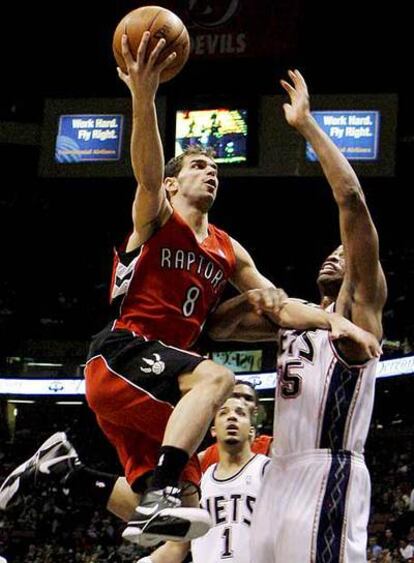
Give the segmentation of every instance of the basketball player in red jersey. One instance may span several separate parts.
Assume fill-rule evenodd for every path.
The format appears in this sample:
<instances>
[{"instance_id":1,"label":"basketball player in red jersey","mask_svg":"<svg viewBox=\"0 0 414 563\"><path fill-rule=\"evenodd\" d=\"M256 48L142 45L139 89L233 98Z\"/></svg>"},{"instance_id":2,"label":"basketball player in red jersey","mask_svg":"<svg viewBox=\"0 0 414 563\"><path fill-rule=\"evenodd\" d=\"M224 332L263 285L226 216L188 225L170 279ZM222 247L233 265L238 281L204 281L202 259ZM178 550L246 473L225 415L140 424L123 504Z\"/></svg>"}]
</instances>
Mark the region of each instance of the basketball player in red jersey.
<instances>
[{"instance_id":1,"label":"basketball player in red jersey","mask_svg":"<svg viewBox=\"0 0 414 563\"><path fill-rule=\"evenodd\" d=\"M118 73L132 93L133 127L131 143L132 164L138 185L132 208L133 230L124 247L116 253L111 288L111 302L117 309L114 321L93 339L85 371L87 400L105 434L116 448L129 484L136 493L144 493L132 519L124 532L124 537L148 546L169 539L185 541L200 536L210 528L209 514L201 509L181 507L178 485L179 479L197 483L200 475L198 459L193 454L204 436L217 409L232 392L235 378L227 368L187 351L199 335L207 316L217 304L226 282L231 281L241 292L254 288L261 293L261 306L282 326L303 329L316 327L329 330L336 336L352 336L364 339L365 335L340 315L314 309L290 300L259 273L247 251L237 242L208 222L208 212L215 199L218 186L217 167L209 151L191 150L168 163L164 172L164 157L157 124L155 101L161 71L173 60L174 54L160 64L158 57L164 45L163 38L146 57L149 37L147 32L143 37L135 60L129 50L126 37L123 38L123 52L128 74ZM9 475L1 490L8 500L18 491L21 474L37 469L39 454ZM58 438L49 447L58 451L65 440ZM149 490L146 479L153 470L153 480Z\"/></svg>"},{"instance_id":2,"label":"basketball player in red jersey","mask_svg":"<svg viewBox=\"0 0 414 563\"><path fill-rule=\"evenodd\" d=\"M253 422L254 424L259 405L257 392L251 383L247 381L237 380L236 381L232 397L239 399L248 407L251 413ZM201 466L202 473L204 473L208 467L219 461L219 455L217 443L214 443L198 454ZM273 436L263 434L259 435L256 434L251 444L251 450L255 453L263 454L269 456L270 454Z\"/></svg>"},{"instance_id":3,"label":"basketball player in red jersey","mask_svg":"<svg viewBox=\"0 0 414 563\"><path fill-rule=\"evenodd\" d=\"M217 166L210 152L198 149L190 150L170 161L164 169L164 157L157 124L155 101L161 71L175 58L173 54L163 62L157 62L165 42L162 38L151 53L147 53L149 34L145 32L135 59L129 50L126 35L121 43L128 74L117 71L132 95L133 125L131 144L132 165L138 184L132 208L133 230L124 247L116 253L110 298L117 309L116 319L93 340L85 372L87 400L105 434L116 448L128 481L136 492L145 492L133 518L124 532L124 537L149 545L164 539L190 540L206 532L210 521L205 511L180 507L178 484L180 478L197 483L200 475L198 460L193 454L206 432L217 408L233 391L234 376L228 369L188 351L197 338L209 313L217 304L226 282L230 281L241 291L257 288L264 290L264 303L282 325L293 322L293 326L315 326L340 332L354 330L343 318L285 301L285 295L258 272L251 257L239 243L208 222L208 212L215 199L218 187ZM155 468L151 489L147 490L146 478Z\"/></svg>"}]
</instances>

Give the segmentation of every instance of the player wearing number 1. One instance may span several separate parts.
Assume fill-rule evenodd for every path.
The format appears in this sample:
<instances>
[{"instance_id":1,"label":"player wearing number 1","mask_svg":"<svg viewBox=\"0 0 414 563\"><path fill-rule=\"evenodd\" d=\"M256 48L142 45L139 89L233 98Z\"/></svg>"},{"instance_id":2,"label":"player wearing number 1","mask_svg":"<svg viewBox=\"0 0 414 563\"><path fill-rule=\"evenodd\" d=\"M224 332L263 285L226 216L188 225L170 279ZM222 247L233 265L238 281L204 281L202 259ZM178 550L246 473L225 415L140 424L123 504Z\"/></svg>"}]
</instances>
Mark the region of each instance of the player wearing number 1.
<instances>
[{"instance_id":1,"label":"player wearing number 1","mask_svg":"<svg viewBox=\"0 0 414 563\"><path fill-rule=\"evenodd\" d=\"M270 461L266 455L253 453L250 444L254 431L251 408L241 399L231 397L227 400L217 412L211 432L217 440L218 452L218 461L209 466L201 481L201 503L211 514L213 525L207 534L189 543L175 542L167 542L148 557L141 559L136 563L182 563L191 547L192 563L216 563L223 561L238 563L251 563L250 548L250 528L255 504L266 468Z\"/></svg>"}]
</instances>

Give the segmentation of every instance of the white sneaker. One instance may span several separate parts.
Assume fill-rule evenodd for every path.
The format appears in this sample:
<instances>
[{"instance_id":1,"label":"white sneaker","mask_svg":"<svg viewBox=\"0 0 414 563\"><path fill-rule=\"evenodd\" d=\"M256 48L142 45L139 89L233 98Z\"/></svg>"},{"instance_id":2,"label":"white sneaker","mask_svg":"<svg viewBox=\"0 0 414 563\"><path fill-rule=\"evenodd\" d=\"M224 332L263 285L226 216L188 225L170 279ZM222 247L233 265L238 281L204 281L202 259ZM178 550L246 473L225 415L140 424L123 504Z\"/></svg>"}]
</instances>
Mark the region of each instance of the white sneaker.
<instances>
[{"instance_id":1,"label":"white sneaker","mask_svg":"<svg viewBox=\"0 0 414 563\"><path fill-rule=\"evenodd\" d=\"M129 521L122 535L127 540L145 547L149 547L168 540L183 542L189 541L206 534L213 524L208 511L200 508L181 507L181 501L179 497L179 489L168 487L162 490L150 490L145 493L135 511L134 518Z\"/></svg>"},{"instance_id":2,"label":"white sneaker","mask_svg":"<svg viewBox=\"0 0 414 563\"><path fill-rule=\"evenodd\" d=\"M8 510L20 504L25 497L34 491L38 480L39 474L52 474L60 476L63 478L73 469L75 462L79 462L76 450L68 440L65 432L57 432L47 439L31 457L10 473L0 487L0 510Z\"/></svg>"}]
</instances>

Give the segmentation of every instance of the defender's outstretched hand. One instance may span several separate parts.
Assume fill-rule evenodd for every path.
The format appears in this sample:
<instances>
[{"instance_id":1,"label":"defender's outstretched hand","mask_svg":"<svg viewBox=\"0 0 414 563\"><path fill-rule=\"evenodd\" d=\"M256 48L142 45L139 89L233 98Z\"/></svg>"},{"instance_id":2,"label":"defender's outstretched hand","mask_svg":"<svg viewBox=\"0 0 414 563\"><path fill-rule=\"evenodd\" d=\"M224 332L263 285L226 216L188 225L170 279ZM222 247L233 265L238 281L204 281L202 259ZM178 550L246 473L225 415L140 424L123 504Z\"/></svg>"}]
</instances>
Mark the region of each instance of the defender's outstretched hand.
<instances>
[{"instance_id":1,"label":"defender's outstretched hand","mask_svg":"<svg viewBox=\"0 0 414 563\"><path fill-rule=\"evenodd\" d=\"M331 327L330 331L333 340L344 339L348 339L358 344L365 353L367 357L371 359L378 357L382 354L382 350L377 338L372 334L357 326L341 315L336 313L330 313L331 323Z\"/></svg>"},{"instance_id":2,"label":"defender's outstretched hand","mask_svg":"<svg viewBox=\"0 0 414 563\"><path fill-rule=\"evenodd\" d=\"M291 102L283 104L284 111L287 122L293 127L299 129L302 124L311 116L308 90L304 78L298 70L289 70L288 73L292 83L290 83L283 79L279 82L289 96Z\"/></svg>"},{"instance_id":3,"label":"defender's outstretched hand","mask_svg":"<svg viewBox=\"0 0 414 563\"><path fill-rule=\"evenodd\" d=\"M176 51L172 52L164 61L160 62L159 57L166 43L164 38L160 39L154 49L148 54L148 46L150 38L150 32L146 31L143 35L137 51L135 59L129 48L127 34L122 35L122 54L124 58L127 70L126 74L117 66L117 71L120 78L128 87L133 95L137 96L142 95L150 97L154 97L158 88L162 71L170 65L176 57Z\"/></svg>"}]
</instances>

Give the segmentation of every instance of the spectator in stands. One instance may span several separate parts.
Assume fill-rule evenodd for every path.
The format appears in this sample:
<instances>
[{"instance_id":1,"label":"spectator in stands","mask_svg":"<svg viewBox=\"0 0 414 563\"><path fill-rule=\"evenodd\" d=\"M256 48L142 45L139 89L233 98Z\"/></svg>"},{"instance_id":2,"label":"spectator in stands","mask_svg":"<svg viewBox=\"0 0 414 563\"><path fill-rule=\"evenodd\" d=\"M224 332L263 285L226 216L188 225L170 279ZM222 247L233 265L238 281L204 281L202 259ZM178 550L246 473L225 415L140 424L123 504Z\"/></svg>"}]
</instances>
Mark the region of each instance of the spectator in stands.
<instances>
[{"instance_id":1,"label":"spectator in stands","mask_svg":"<svg viewBox=\"0 0 414 563\"><path fill-rule=\"evenodd\" d=\"M378 544L378 539L376 535L370 535L368 539L368 555L372 557L376 558L380 555L382 551L382 547Z\"/></svg>"},{"instance_id":2,"label":"spectator in stands","mask_svg":"<svg viewBox=\"0 0 414 563\"><path fill-rule=\"evenodd\" d=\"M395 538L394 537L393 531L389 528L388 527L385 531L384 536L382 543L383 548L390 550L392 552L397 546L397 542Z\"/></svg>"},{"instance_id":3,"label":"spectator in stands","mask_svg":"<svg viewBox=\"0 0 414 563\"><path fill-rule=\"evenodd\" d=\"M405 539L401 539L399 543L399 551L404 561L408 560L414 556L414 546Z\"/></svg>"}]
</instances>

